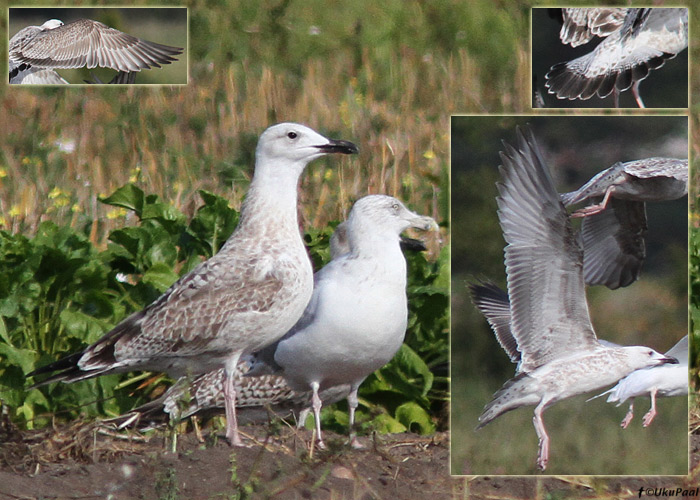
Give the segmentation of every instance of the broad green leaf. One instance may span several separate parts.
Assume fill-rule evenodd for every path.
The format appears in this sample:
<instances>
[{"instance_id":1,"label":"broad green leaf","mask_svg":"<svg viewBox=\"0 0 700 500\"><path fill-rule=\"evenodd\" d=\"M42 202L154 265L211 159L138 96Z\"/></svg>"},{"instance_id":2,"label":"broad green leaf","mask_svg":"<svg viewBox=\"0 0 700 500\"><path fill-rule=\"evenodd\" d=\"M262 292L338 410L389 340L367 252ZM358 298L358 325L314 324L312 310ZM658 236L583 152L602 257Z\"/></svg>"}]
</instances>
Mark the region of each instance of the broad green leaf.
<instances>
[{"instance_id":1,"label":"broad green leaf","mask_svg":"<svg viewBox=\"0 0 700 500\"><path fill-rule=\"evenodd\" d=\"M157 289L159 292L163 292L169 288L179 277L177 273L169 266L163 263L156 263L143 275L142 282L150 285Z\"/></svg>"},{"instance_id":2,"label":"broad green leaf","mask_svg":"<svg viewBox=\"0 0 700 500\"><path fill-rule=\"evenodd\" d=\"M79 311L68 309L64 309L60 314L60 321L64 329L64 335L75 338L86 344L90 344L96 341L109 329L107 324L103 321Z\"/></svg>"},{"instance_id":3,"label":"broad green leaf","mask_svg":"<svg viewBox=\"0 0 700 500\"><path fill-rule=\"evenodd\" d=\"M398 420L383 412L372 420L372 424L376 431L382 434L393 433L401 433L407 431L407 427Z\"/></svg>"},{"instance_id":4,"label":"broad green leaf","mask_svg":"<svg viewBox=\"0 0 700 500\"><path fill-rule=\"evenodd\" d=\"M16 365L21 367L22 371L26 374L33 370L36 357L36 352L32 350L12 346L12 345L4 343L0 343L0 355L5 357L7 363Z\"/></svg>"},{"instance_id":5,"label":"broad green leaf","mask_svg":"<svg viewBox=\"0 0 700 500\"><path fill-rule=\"evenodd\" d=\"M113 193L105 198L100 199L101 202L109 205L121 207L134 211L139 218L141 217L144 204L144 192L139 188L133 184L128 184L119 188Z\"/></svg>"},{"instance_id":6,"label":"broad green leaf","mask_svg":"<svg viewBox=\"0 0 700 500\"><path fill-rule=\"evenodd\" d=\"M426 410L414 402L408 402L397 408L395 416L397 420L408 429L423 434L429 434L435 432L435 425Z\"/></svg>"}]
</instances>

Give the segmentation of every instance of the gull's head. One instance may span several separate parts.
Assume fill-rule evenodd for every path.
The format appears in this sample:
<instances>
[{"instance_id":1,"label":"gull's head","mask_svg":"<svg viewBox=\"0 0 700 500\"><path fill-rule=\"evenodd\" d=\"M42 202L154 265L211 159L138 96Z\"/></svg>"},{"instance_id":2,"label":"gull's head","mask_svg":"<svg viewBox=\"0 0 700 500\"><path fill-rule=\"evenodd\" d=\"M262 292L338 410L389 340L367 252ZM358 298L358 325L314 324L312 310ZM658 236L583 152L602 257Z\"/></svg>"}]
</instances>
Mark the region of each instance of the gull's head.
<instances>
[{"instance_id":1,"label":"gull's head","mask_svg":"<svg viewBox=\"0 0 700 500\"><path fill-rule=\"evenodd\" d=\"M349 216L348 223L354 226L360 225L365 226L369 225L382 233L389 233L397 236L410 227L426 231L438 228L437 223L431 217L419 215L411 211L399 200L390 196L382 195L370 195L362 198L355 203Z\"/></svg>"},{"instance_id":2,"label":"gull's head","mask_svg":"<svg viewBox=\"0 0 700 500\"><path fill-rule=\"evenodd\" d=\"M260 137L256 152L256 165L267 164L296 165L302 169L309 162L324 155L332 153L355 154L359 151L356 145L348 141L328 139L311 129L303 125L295 123L282 123L269 127Z\"/></svg>"},{"instance_id":3,"label":"gull's head","mask_svg":"<svg viewBox=\"0 0 700 500\"><path fill-rule=\"evenodd\" d=\"M42 31L45 31L54 29L64 25L65 24L61 21L57 19L51 19L42 24L40 27Z\"/></svg>"},{"instance_id":4,"label":"gull's head","mask_svg":"<svg viewBox=\"0 0 700 500\"><path fill-rule=\"evenodd\" d=\"M674 357L659 353L649 347L639 346L624 347L627 354L627 359L631 366L634 370L643 368L656 366L664 364L677 364L680 362Z\"/></svg>"}]
</instances>

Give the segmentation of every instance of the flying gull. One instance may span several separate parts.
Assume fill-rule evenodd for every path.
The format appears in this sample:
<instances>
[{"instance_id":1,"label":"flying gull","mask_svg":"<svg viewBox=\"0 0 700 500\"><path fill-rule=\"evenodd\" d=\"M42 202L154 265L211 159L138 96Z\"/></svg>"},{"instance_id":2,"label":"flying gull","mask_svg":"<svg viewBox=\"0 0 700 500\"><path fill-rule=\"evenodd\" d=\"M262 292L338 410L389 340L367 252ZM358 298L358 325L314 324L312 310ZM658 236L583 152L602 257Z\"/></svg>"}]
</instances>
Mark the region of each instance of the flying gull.
<instances>
[{"instance_id":1,"label":"flying gull","mask_svg":"<svg viewBox=\"0 0 700 500\"><path fill-rule=\"evenodd\" d=\"M688 46L688 8L562 8L563 25L560 34L561 41L574 47L588 42L595 36L605 38L593 51L576 59L554 65L545 76L548 92L560 99L588 99L597 94L601 99L613 93L615 107L619 107L619 93L631 88L638 106L645 107L639 92L639 84L654 69L660 68L666 60L674 57Z\"/></svg>"},{"instance_id":2,"label":"flying gull","mask_svg":"<svg viewBox=\"0 0 700 500\"><path fill-rule=\"evenodd\" d=\"M597 389L616 382L636 369L677 361L644 346L612 347L601 344L597 339L590 320L586 299L582 269L582 250L531 131L522 132L518 129L518 150L506 144L501 156L503 165L500 169L503 180L499 185L498 214L506 242L505 259L510 309L510 334L514 343L502 340L497 329L497 336L512 360L518 355L517 374L496 393L479 418L479 429L502 414L523 406L536 405L533 421L539 440L537 466L544 471L549 459L549 439L542 416L545 409L560 400Z\"/></svg>"},{"instance_id":3,"label":"flying gull","mask_svg":"<svg viewBox=\"0 0 700 500\"><path fill-rule=\"evenodd\" d=\"M592 399L608 394L607 402L616 402L618 407L628 399L632 399L628 412L621 423L621 427L625 430L633 418L634 398L648 395L651 399L651 409L643 416L643 426L646 427L650 425L657 413L656 408L656 397L684 396L688 394L688 336L686 335L665 354L678 359L679 363L675 365L665 365L637 370L620 380L617 385Z\"/></svg>"},{"instance_id":4,"label":"flying gull","mask_svg":"<svg viewBox=\"0 0 700 500\"><path fill-rule=\"evenodd\" d=\"M638 278L646 254L645 243L647 224L645 203L677 199L688 193L688 160L665 158L648 158L623 163L619 162L599 173L577 190L560 196L566 207L591 200L593 204L572 213L573 217L584 217L581 232L584 250L584 278L588 285L604 285L612 289L628 286Z\"/></svg>"},{"instance_id":5,"label":"flying gull","mask_svg":"<svg viewBox=\"0 0 700 500\"><path fill-rule=\"evenodd\" d=\"M164 45L138 38L109 27L100 22L83 18L67 24L53 18L40 26L29 26L22 29L11 38L9 45L9 79L11 84L41 83L46 84L68 84L54 70L64 68L86 68L104 67L127 73L132 73L170 63L176 60L174 56L183 52L182 48ZM131 78L122 75L121 80L112 83L128 83Z\"/></svg>"},{"instance_id":6,"label":"flying gull","mask_svg":"<svg viewBox=\"0 0 700 500\"><path fill-rule=\"evenodd\" d=\"M354 434L354 415L358 405L357 390L366 377L389 362L402 344L407 324L406 263L400 247L400 233L410 227L426 230L436 227L434 220L411 212L397 199L383 195L368 195L354 204L346 224L348 252L334 259L316 274L313 296L302 318L281 340L261 352L260 359L282 374L295 391L313 391L312 401L319 448L325 448L319 422L323 391L336 386L351 384L348 397L350 437L353 447L362 447Z\"/></svg>"},{"instance_id":7,"label":"flying gull","mask_svg":"<svg viewBox=\"0 0 700 500\"><path fill-rule=\"evenodd\" d=\"M256 151L255 172L241 210L238 226L218 253L178 280L159 298L143 310L131 315L95 343L83 350L33 372L29 376L50 372L58 372L37 386L56 381L72 382L104 374L137 370L166 371L175 377L206 372L223 367L226 371L224 390L226 401L227 437L233 445L241 445L236 422L234 380L238 361L241 356L255 352L279 339L296 323L310 300L313 288L313 272L299 229L297 214L297 187L304 168L310 161L330 153L357 154L357 147L351 142L327 139L309 128L295 123L283 123L268 128L260 137Z\"/></svg>"}]
</instances>

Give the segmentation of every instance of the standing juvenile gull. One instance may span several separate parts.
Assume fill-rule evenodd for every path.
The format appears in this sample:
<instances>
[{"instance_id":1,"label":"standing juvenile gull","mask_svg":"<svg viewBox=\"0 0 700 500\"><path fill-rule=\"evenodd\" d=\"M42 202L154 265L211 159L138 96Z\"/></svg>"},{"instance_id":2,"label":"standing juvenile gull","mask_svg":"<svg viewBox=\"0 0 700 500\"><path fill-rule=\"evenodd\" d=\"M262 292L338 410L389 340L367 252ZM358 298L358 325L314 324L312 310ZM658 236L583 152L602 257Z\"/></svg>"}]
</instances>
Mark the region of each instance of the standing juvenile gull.
<instances>
[{"instance_id":1,"label":"standing juvenile gull","mask_svg":"<svg viewBox=\"0 0 700 500\"><path fill-rule=\"evenodd\" d=\"M245 408L248 417L253 418L264 416L266 412L256 411L268 407L276 412L293 412L298 415L298 424L303 425L306 415L311 408L312 391L296 392L289 387L283 376L270 373L270 366L262 362L257 362L257 355L244 356L239 362L234 382L237 394L237 409ZM197 376L193 381L190 377L181 377L163 396L132 411L126 417L139 417L145 414L156 414L163 411L178 420L202 411L224 407L223 382L225 376L224 369ZM344 255L350 251L347 232L347 220L337 226L330 239L329 249L332 260ZM346 398L350 392L350 384L342 384L337 386L329 387L319 393L319 397L327 406ZM423 251L427 249L421 241L401 236L400 246L404 250ZM269 353L268 363L273 364L274 348ZM129 418L123 425L128 425L135 418ZM257 367L251 373L252 366Z\"/></svg>"},{"instance_id":2,"label":"standing juvenile gull","mask_svg":"<svg viewBox=\"0 0 700 500\"><path fill-rule=\"evenodd\" d=\"M588 285L604 285L612 289L628 286L637 279L646 255L645 240L647 225L645 202L673 200L686 195L688 191L688 160L665 158L648 158L623 163L619 162L599 173L577 190L560 196L566 207L589 200L595 203L572 213L573 217L584 217L581 232L584 250L584 278Z\"/></svg>"},{"instance_id":3,"label":"standing juvenile gull","mask_svg":"<svg viewBox=\"0 0 700 500\"><path fill-rule=\"evenodd\" d=\"M643 109L644 104L639 93L639 83L647 77L652 69L660 68L666 60L674 57L688 46L688 12L686 8L635 8L621 9L599 8L562 8L563 24L560 37L563 43L570 44L574 47L589 41L595 36L604 37L603 41L591 52L574 60L554 65L546 75L546 86L550 94L554 94L560 99L588 99L596 95L603 98L613 93L615 108L619 105L619 93L631 88L638 106Z\"/></svg>"},{"instance_id":4,"label":"standing juvenile gull","mask_svg":"<svg viewBox=\"0 0 700 500\"><path fill-rule=\"evenodd\" d=\"M515 348L499 338L512 360L517 352L520 356L516 375L499 390L479 418L479 429L504 413L523 406L536 405L533 421L539 440L537 466L544 471L549 459L549 439L542 416L545 409L563 399L594 390L615 382L636 369L677 361L646 347L607 347L598 341L592 327L586 302L582 266L582 250L532 133L527 131L527 138L518 130L519 150L505 144L506 151L501 153L503 165L500 169L503 181L497 185L500 195L497 199L499 220L506 240L505 259L510 309L510 333L516 344Z\"/></svg>"},{"instance_id":5,"label":"standing juvenile gull","mask_svg":"<svg viewBox=\"0 0 700 500\"><path fill-rule=\"evenodd\" d=\"M313 296L302 318L280 341L261 352L261 359L279 370L293 389L300 392L311 389L313 393L312 402L319 447L325 448L319 423L323 391L335 386L350 384L351 388L348 398L350 436L352 446L360 446L354 433L354 415L358 405L357 390L366 377L389 362L403 342L407 324L406 263L400 247L400 233L410 227L426 230L437 226L432 218L417 215L409 210L397 199L382 195L371 195L358 200L353 207L346 224L348 252L333 260L316 274Z\"/></svg>"},{"instance_id":6,"label":"standing juvenile gull","mask_svg":"<svg viewBox=\"0 0 700 500\"><path fill-rule=\"evenodd\" d=\"M311 297L313 286L312 267L299 230L297 215L297 187L301 173L310 161L330 153L356 154L358 148L350 142L327 139L305 126L293 123L283 123L268 128L260 137L256 151L255 172L241 210L239 225L218 253L181 278L159 298L143 310L128 317L94 344L79 352L33 372L28 375L60 371L40 384L57 381L71 382L104 374L139 370L166 371L177 377L205 372L224 367L226 371L225 394L226 399L227 437L233 445L241 445L235 414L235 390L233 382L237 363L241 355L252 353L270 344L286 333L298 320Z\"/></svg>"},{"instance_id":7,"label":"standing juvenile gull","mask_svg":"<svg viewBox=\"0 0 700 500\"><path fill-rule=\"evenodd\" d=\"M686 335L665 354L678 359L680 363L673 365L664 365L635 371L624 378L615 386L592 399L608 394L607 402L616 402L618 407L631 397L631 401L628 412L620 424L624 430L633 418L634 398L648 395L651 399L651 409L643 416L643 426L646 427L650 425L657 413L656 408L656 397L684 396L688 394L688 336Z\"/></svg>"},{"instance_id":8,"label":"standing juvenile gull","mask_svg":"<svg viewBox=\"0 0 700 500\"><path fill-rule=\"evenodd\" d=\"M174 56L183 52L182 48L164 45L138 38L109 27L103 23L87 19L80 19L64 25L60 20L52 19L39 26L28 26L16 33L9 42L10 84L21 83L68 83L57 75L53 69L66 68L86 68L104 67L123 72L136 72L176 61ZM63 82L47 77L45 81L34 81L37 69L47 69ZM124 81L113 83L128 83L128 79L124 77Z\"/></svg>"}]
</instances>

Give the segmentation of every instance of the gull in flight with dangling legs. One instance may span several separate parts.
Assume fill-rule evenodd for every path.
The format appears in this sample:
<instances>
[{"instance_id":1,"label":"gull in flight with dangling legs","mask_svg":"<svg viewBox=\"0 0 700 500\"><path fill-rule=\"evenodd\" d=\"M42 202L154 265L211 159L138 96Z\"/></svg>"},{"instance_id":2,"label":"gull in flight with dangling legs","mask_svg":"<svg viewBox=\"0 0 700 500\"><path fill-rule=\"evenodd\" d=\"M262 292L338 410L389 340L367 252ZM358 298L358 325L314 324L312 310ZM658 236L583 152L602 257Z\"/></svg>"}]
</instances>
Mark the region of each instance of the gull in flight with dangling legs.
<instances>
[{"instance_id":1,"label":"gull in flight with dangling legs","mask_svg":"<svg viewBox=\"0 0 700 500\"><path fill-rule=\"evenodd\" d=\"M621 347L605 345L598 341L589 316L582 270L583 252L532 132L517 130L518 148L505 144L505 151L501 153L501 181L498 185L498 214L506 245L505 258L509 303L508 323L502 307L496 307L493 314L482 309L511 360L517 361L516 376L504 384L481 414L477 430L505 413L523 406L535 405L533 422L539 441L537 466L544 471L549 461L549 436L544 425L543 412L558 401L601 388L616 382L636 369L679 361L646 347L638 346Z\"/></svg>"}]
</instances>

